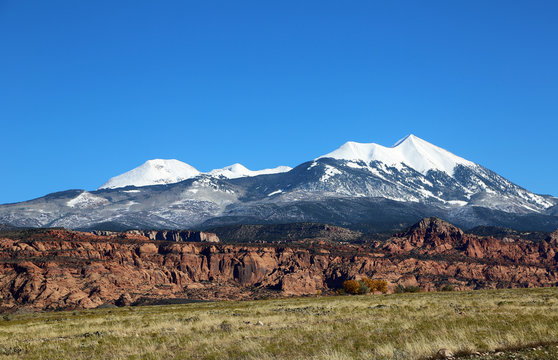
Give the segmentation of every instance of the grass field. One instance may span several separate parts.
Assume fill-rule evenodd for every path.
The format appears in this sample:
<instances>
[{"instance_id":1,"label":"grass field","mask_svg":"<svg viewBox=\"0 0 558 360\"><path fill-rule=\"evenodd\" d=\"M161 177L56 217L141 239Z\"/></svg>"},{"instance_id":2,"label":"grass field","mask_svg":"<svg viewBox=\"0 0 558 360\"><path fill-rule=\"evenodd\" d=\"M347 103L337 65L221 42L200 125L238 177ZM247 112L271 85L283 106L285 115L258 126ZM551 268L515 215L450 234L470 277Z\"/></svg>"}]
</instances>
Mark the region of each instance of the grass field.
<instances>
[{"instance_id":1,"label":"grass field","mask_svg":"<svg viewBox=\"0 0 558 360\"><path fill-rule=\"evenodd\" d=\"M156 359L183 358L218 359L231 358L254 359L301 359L418 359L435 355L442 347L463 355L478 351L485 352L501 349L524 348L511 354L485 355L496 358L537 358L555 359L558 354L558 288L485 291L320 297L238 302L225 302L99 309L82 311L31 313L0 316L0 358L45 359ZM546 343L546 347L536 348L538 343Z\"/></svg>"}]
</instances>

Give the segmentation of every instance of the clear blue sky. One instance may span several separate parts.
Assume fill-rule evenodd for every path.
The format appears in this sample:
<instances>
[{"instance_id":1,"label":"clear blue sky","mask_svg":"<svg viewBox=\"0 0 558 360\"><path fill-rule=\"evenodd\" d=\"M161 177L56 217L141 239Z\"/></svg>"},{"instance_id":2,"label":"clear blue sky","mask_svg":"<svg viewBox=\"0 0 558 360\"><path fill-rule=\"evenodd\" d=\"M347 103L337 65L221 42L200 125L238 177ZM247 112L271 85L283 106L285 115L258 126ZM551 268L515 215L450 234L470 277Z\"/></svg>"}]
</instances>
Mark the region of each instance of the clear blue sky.
<instances>
[{"instance_id":1,"label":"clear blue sky","mask_svg":"<svg viewBox=\"0 0 558 360\"><path fill-rule=\"evenodd\" d=\"M1 152L0 203L22 201L57 191L75 188L95 189L109 178L133 168L152 158L177 158L203 171L239 162L252 169L285 165L293 166L333 150L348 140L390 145L409 132L485 166L533 192L558 195L558 3L554 1L203 1L55 1L0 0L0 90Z\"/></svg>"}]
</instances>

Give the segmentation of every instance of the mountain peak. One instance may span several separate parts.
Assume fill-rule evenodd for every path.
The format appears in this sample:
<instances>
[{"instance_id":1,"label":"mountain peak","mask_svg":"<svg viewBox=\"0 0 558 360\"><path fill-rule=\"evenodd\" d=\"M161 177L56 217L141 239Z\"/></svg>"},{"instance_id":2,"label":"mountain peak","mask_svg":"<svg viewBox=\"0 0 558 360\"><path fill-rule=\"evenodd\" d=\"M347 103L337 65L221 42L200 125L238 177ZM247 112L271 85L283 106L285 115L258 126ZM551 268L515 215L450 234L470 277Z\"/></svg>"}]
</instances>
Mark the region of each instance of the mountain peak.
<instances>
[{"instance_id":1,"label":"mountain peak","mask_svg":"<svg viewBox=\"0 0 558 360\"><path fill-rule=\"evenodd\" d=\"M425 141L417 137L413 134L409 134L395 143L395 144L390 147L393 148L394 148L398 146L403 143L408 142L423 141Z\"/></svg>"},{"instance_id":2,"label":"mountain peak","mask_svg":"<svg viewBox=\"0 0 558 360\"><path fill-rule=\"evenodd\" d=\"M140 187L145 186L175 183L196 177L203 174L216 177L223 177L229 179L281 173L290 171L292 168L285 166L279 166L275 168L253 171L238 163L233 164L220 169L215 169L205 173L199 171L190 165L175 159L153 159L147 161L143 164L127 172L109 179L106 183L102 185L99 189L112 189L129 186L133 186Z\"/></svg>"},{"instance_id":3,"label":"mountain peak","mask_svg":"<svg viewBox=\"0 0 558 360\"><path fill-rule=\"evenodd\" d=\"M230 165L220 169L211 170L208 174L212 176L217 176L217 177L221 176L230 179L238 178L242 177L249 176L252 171L247 168L238 162L234 164Z\"/></svg>"},{"instance_id":4,"label":"mountain peak","mask_svg":"<svg viewBox=\"0 0 558 360\"><path fill-rule=\"evenodd\" d=\"M99 189L110 189L128 186L144 186L166 184L174 183L198 176L200 172L190 165L175 159L153 159L147 161L143 164L127 172L109 179L106 183L102 185Z\"/></svg>"},{"instance_id":5,"label":"mountain peak","mask_svg":"<svg viewBox=\"0 0 558 360\"><path fill-rule=\"evenodd\" d=\"M363 161L368 164L373 161L377 161L382 162L389 166L400 168L403 164L423 174L431 170L436 170L444 172L452 177L455 167L460 164L473 167L474 163L457 156L414 135L410 134L397 142L391 147L387 147L373 143L359 143L350 141L345 143L339 148L330 153L315 159L326 158L330 158L353 161Z\"/></svg>"}]
</instances>

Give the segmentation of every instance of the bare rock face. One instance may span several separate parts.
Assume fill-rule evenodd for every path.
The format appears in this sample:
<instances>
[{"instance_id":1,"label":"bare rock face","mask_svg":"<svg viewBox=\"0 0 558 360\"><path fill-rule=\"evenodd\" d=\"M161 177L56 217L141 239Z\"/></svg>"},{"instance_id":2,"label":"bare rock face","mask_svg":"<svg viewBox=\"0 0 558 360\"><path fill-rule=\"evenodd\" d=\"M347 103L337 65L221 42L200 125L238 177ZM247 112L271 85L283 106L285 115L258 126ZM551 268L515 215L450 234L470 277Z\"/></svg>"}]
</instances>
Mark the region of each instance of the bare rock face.
<instances>
[{"instance_id":1,"label":"bare rock face","mask_svg":"<svg viewBox=\"0 0 558 360\"><path fill-rule=\"evenodd\" d=\"M282 277L280 285L282 292L286 295L301 295L316 294L320 290L324 288L323 277L318 274L314 274L309 270L303 270L298 272L294 273L287 274Z\"/></svg>"},{"instance_id":2,"label":"bare rock face","mask_svg":"<svg viewBox=\"0 0 558 360\"><path fill-rule=\"evenodd\" d=\"M180 242L209 242L216 243L220 241L216 234L207 232L194 231L184 230L132 230L127 232L144 236L151 240L171 241Z\"/></svg>"},{"instance_id":3,"label":"bare rock face","mask_svg":"<svg viewBox=\"0 0 558 360\"><path fill-rule=\"evenodd\" d=\"M386 280L392 290L396 285L417 286L426 291L437 290L441 284L450 283L457 289L558 286L558 238L555 233L545 241L535 242L520 239L506 240L464 234L461 230L438 219L425 219L405 233L370 245L322 243L303 248L265 245L228 245L203 241L191 242L175 240L188 238L185 234L150 232L104 236L64 230L40 230L0 240L0 310L12 310L24 307L30 310L92 308L105 304L128 305L141 302L143 298L156 299L181 298L218 300L255 298L262 295L273 296L313 295L320 291L324 293L341 287L344 280L366 277ZM159 235L165 240L156 240Z\"/></svg>"},{"instance_id":4,"label":"bare rock face","mask_svg":"<svg viewBox=\"0 0 558 360\"><path fill-rule=\"evenodd\" d=\"M422 246L430 248L445 249L453 247L455 244L459 244L464 235L463 231L449 223L434 217L429 218L425 218L410 228L405 232L397 235L397 237L403 238L408 240L410 246L415 247L422 247Z\"/></svg>"},{"instance_id":5,"label":"bare rock face","mask_svg":"<svg viewBox=\"0 0 558 360\"><path fill-rule=\"evenodd\" d=\"M93 234L103 236L113 236L121 238L139 238L143 237L150 240L170 241L181 242L209 242L216 243L221 241L215 233L186 230L130 230L125 232L99 231L93 231Z\"/></svg>"}]
</instances>

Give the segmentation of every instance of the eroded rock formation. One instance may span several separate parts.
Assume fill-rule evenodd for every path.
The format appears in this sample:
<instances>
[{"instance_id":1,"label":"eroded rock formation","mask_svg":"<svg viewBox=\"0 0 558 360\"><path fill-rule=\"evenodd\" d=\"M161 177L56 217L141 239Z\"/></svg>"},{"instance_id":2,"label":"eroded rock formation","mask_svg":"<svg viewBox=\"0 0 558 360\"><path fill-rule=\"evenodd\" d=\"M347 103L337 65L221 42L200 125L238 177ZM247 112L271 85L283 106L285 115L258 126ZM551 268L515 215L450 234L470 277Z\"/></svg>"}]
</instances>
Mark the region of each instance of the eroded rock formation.
<instances>
[{"instance_id":1,"label":"eroded rock formation","mask_svg":"<svg viewBox=\"0 0 558 360\"><path fill-rule=\"evenodd\" d=\"M126 234L143 236L151 240L171 241L180 242L209 242L216 243L221 241L215 233L207 232L184 230L130 230L123 233L108 231L94 231L92 234L106 236L126 236Z\"/></svg>"},{"instance_id":2,"label":"eroded rock formation","mask_svg":"<svg viewBox=\"0 0 558 360\"><path fill-rule=\"evenodd\" d=\"M422 221L404 233L399 234L386 241L379 241L366 245L341 245L333 243L322 243L304 247L243 244L231 245L195 242L153 240L144 233L129 232L114 236L105 236L62 230L43 230L0 239L0 307L5 310L21 308L42 309L91 308L104 304L131 305L146 298L159 299L178 298L201 299L246 299L264 296L308 295L335 290L347 279L365 276L387 280L392 290L396 284L419 286L424 290L436 290L443 284L451 283L458 290L482 288L554 286L558 284L558 232L539 242L476 237L465 234L459 229L438 219L431 218Z\"/></svg>"}]
</instances>

